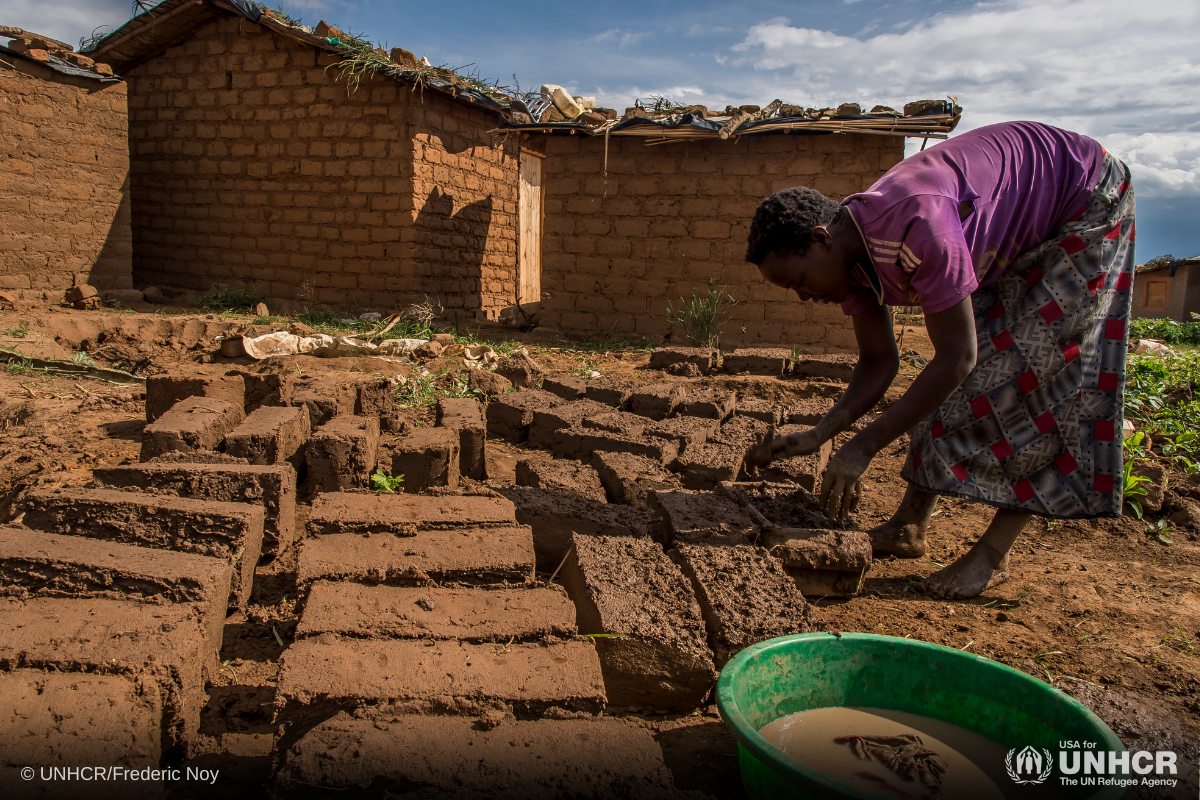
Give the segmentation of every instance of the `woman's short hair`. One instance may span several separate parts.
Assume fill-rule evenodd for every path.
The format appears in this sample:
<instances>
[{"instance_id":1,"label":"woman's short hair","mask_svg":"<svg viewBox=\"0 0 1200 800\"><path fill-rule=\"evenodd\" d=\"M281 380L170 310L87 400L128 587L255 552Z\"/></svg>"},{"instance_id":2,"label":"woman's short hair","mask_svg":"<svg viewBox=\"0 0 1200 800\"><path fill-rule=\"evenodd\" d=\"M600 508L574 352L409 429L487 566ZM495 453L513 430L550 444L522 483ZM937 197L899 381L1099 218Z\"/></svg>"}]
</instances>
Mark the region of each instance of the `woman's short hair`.
<instances>
[{"instance_id":1,"label":"woman's short hair","mask_svg":"<svg viewBox=\"0 0 1200 800\"><path fill-rule=\"evenodd\" d=\"M771 252L788 253L805 253L811 241L813 227L831 224L842 206L816 190L805 187L794 187L779 191L762 201L757 208L749 231L745 261L759 265Z\"/></svg>"}]
</instances>

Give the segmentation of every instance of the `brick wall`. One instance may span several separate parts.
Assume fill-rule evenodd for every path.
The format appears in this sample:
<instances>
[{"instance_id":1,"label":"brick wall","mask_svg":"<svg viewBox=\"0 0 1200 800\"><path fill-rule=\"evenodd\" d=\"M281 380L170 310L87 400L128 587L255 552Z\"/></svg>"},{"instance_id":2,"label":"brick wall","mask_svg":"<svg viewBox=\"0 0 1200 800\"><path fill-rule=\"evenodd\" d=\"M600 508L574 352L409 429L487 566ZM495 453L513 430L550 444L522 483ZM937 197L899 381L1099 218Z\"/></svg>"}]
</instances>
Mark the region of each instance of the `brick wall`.
<instances>
[{"instance_id":1,"label":"brick wall","mask_svg":"<svg viewBox=\"0 0 1200 800\"><path fill-rule=\"evenodd\" d=\"M439 295L446 308L480 308L484 274L516 235L496 183L517 181L515 149L507 155L489 148L494 117L388 79L367 77L352 95L337 77L336 57L233 17L201 25L189 39L129 71L135 280L203 292L215 284L246 285L271 298L348 310L388 310L427 293ZM413 163L417 155L437 163Z\"/></svg>"},{"instance_id":2,"label":"brick wall","mask_svg":"<svg viewBox=\"0 0 1200 800\"><path fill-rule=\"evenodd\" d=\"M102 289L131 287L131 250L126 85L61 75L42 65L17 58L0 59L0 288L57 290L72 286L76 276Z\"/></svg>"},{"instance_id":3,"label":"brick wall","mask_svg":"<svg viewBox=\"0 0 1200 800\"><path fill-rule=\"evenodd\" d=\"M706 286L710 277L727 286L739 302L731 312L721 346L794 345L818 352L855 346L850 320L837 307L798 302L794 296L763 282L755 266L743 262L748 227L758 203L776 190L806 184L836 199L866 188L904 156L901 137L858 135L770 135L648 146L638 137L609 138L607 182L603 176L605 139L568 136L547 136L545 227L543 242L543 325L581 336L612 333L659 337L671 332L665 305ZM683 342L682 331L674 331L672 341Z\"/></svg>"}]
</instances>

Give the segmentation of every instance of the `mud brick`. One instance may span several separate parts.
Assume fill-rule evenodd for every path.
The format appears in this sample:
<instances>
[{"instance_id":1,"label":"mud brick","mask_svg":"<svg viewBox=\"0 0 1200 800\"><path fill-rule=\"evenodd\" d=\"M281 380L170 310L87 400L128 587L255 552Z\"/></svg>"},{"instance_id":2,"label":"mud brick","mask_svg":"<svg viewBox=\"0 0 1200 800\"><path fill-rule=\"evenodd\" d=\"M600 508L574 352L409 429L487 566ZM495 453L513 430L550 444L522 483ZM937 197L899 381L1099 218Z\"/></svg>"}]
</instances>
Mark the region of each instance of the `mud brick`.
<instances>
[{"instance_id":1,"label":"mud brick","mask_svg":"<svg viewBox=\"0 0 1200 800\"><path fill-rule=\"evenodd\" d=\"M100 598L171 604L189 604L199 620L208 642L221 642L234 569L226 559L42 532L9 526L0 528L0 595L23 597L73 597Z\"/></svg>"},{"instance_id":2,"label":"mud brick","mask_svg":"<svg viewBox=\"0 0 1200 800\"><path fill-rule=\"evenodd\" d=\"M329 634L365 639L455 639L474 642L531 642L550 636L570 638L577 634L574 606L561 587L480 589L474 588L370 586L320 581L312 586L296 632L298 638Z\"/></svg>"},{"instance_id":3,"label":"mud brick","mask_svg":"<svg viewBox=\"0 0 1200 800\"><path fill-rule=\"evenodd\" d=\"M686 455L689 449L705 442L708 438L719 430L720 424L718 419L693 416L679 416L654 423L646 427L643 433L647 436L671 440L677 444L680 457Z\"/></svg>"},{"instance_id":4,"label":"mud brick","mask_svg":"<svg viewBox=\"0 0 1200 800\"><path fill-rule=\"evenodd\" d=\"M646 706L665 711L688 711L701 704L716 679L700 610L689 582L655 541L628 537L575 535L562 573L563 581L577 609L577 621L581 634L617 634L612 637L597 637L596 644L609 703L616 706Z\"/></svg>"},{"instance_id":5,"label":"mud brick","mask_svg":"<svg viewBox=\"0 0 1200 800\"><path fill-rule=\"evenodd\" d=\"M353 415L358 402L358 394L355 385L339 378L330 376L296 388L293 392L291 404L308 410L310 417L310 427L313 431L336 417Z\"/></svg>"},{"instance_id":6,"label":"mud brick","mask_svg":"<svg viewBox=\"0 0 1200 800\"><path fill-rule=\"evenodd\" d=\"M88 598L4 598L0 600L0 663L65 673L70 672L107 673L154 680L165 700L161 750L170 756L186 757L187 745L197 738L201 708L207 703L203 672L222 646L220 641L207 640L196 616L188 607Z\"/></svg>"},{"instance_id":7,"label":"mud brick","mask_svg":"<svg viewBox=\"0 0 1200 800\"><path fill-rule=\"evenodd\" d=\"M663 420L672 415L687 394L687 388L684 384L676 383L661 383L639 387L632 394L630 400L630 408L633 413L655 420Z\"/></svg>"},{"instance_id":8,"label":"mud brick","mask_svg":"<svg viewBox=\"0 0 1200 800\"><path fill-rule=\"evenodd\" d=\"M391 476L405 476L401 487L404 492L414 494L432 487L458 487L460 475L460 433L452 428L416 428L399 441L389 444L381 458L389 464Z\"/></svg>"},{"instance_id":9,"label":"mud brick","mask_svg":"<svg viewBox=\"0 0 1200 800\"><path fill-rule=\"evenodd\" d=\"M354 414L360 416L387 418L395 416L397 412L397 407L395 399L395 388L387 378L377 377L370 377L356 379L353 383L355 391L355 401Z\"/></svg>"},{"instance_id":10,"label":"mud brick","mask_svg":"<svg viewBox=\"0 0 1200 800\"><path fill-rule=\"evenodd\" d=\"M808 491L816 493L819 489L822 477L832 452L833 441L826 441L816 453L777 460L761 469L763 477L768 480L781 480L793 481ZM781 437L808 430L811 426L801 425L783 425L773 430L773 437Z\"/></svg>"},{"instance_id":11,"label":"mud brick","mask_svg":"<svg viewBox=\"0 0 1200 800\"><path fill-rule=\"evenodd\" d=\"M410 716L365 720L342 713L307 732L286 755L286 765L277 777L277 786L284 791L314 786L357 795L374 785L421 786L443 797L620 797L632 800L654 800L684 796L675 791L660 748L650 731L627 720L607 717L575 719L511 720L489 730L463 717Z\"/></svg>"},{"instance_id":12,"label":"mud brick","mask_svg":"<svg viewBox=\"0 0 1200 800\"><path fill-rule=\"evenodd\" d=\"M803 596L780 562L763 548L750 545L734 545L680 544L674 550L684 573L691 582L708 630L708 640L715 656L715 665L718 670L737 652L753 644L774 637L815 631L820 628Z\"/></svg>"},{"instance_id":13,"label":"mud brick","mask_svg":"<svg viewBox=\"0 0 1200 800\"><path fill-rule=\"evenodd\" d=\"M155 422L180 401L193 397L205 397L225 401L244 411L246 390L243 375L236 373L213 375L198 374L194 371L171 371L163 374L149 377L146 382L146 417L148 422Z\"/></svg>"},{"instance_id":14,"label":"mud brick","mask_svg":"<svg viewBox=\"0 0 1200 800\"><path fill-rule=\"evenodd\" d=\"M514 443L524 442L528 438L533 418L534 412L553 408L562 404L563 400L558 396L539 390L526 390L502 395L488 404L486 411L487 435L505 439Z\"/></svg>"},{"instance_id":15,"label":"mud brick","mask_svg":"<svg viewBox=\"0 0 1200 800\"><path fill-rule=\"evenodd\" d=\"M633 413L610 410L606 413L585 417L581 422L582 427L630 436L640 436L647 425L651 423L650 419Z\"/></svg>"},{"instance_id":16,"label":"mud brick","mask_svg":"<svg viewBox=\"0 0 1200 800\"><path fill-rule=\"evenodd\" d=\"M568 459L550 459L542 457L522 459L517 462L516 473L516 485L526 487L557 491L578 496L599 502L607 502L605 490L595 469L590 466Z\"/></svg>"},{"instance_id":17,"label":"mud brick","mask_svg":"<svg viewBox=\"0 0 1200 800\"><path fill-rule=\"evenodd\" d=\"M715 368L717 351L709 348L681 347L659 347L652 351L649 365L651 369L665 370L674 365L687 363L695 364L702 373L709 373Z\"/></svg>"},{"instance_id":18,"label":"mud brick","mask_svg":"<svg viewBox=\"0 0 1200 800\"><path fill-rule=\"evenodd\" d=\"M773 426L781 423L783 409L777 404L766 400L756 399L740 399L738 403L734 415L757 420Z\"/></svg>"},{"instance_id":19,"label":"mud brick","mask_svg":"<svg viewBox=\"0 0 1200 800\"><path fill-rule=\"evenodd\" d=\"M438 401L436 408L437 425L459 431L459 469L461 476L481 482L485 477L486 463L486 427L482 409L478 401L468 398L443 398Z\"/></svg>"},{"instance_id":20,"label":"mud brick","mask_svg":"<svg viewBox=\"0 0 1200 800\"><path fill-rule=\"evenodd\" d=\"M586 381L581 378L565 376L549 377L544 379L541 387L543 391L552 393L567 401L574 401L582 398L586 388Z\"/></svg>"},{"instance_id":21,"label":"mud brick","mask_svg":"<svg viewBox=\"0 0 1200 800\"><path fill-rule=\"evenodd\" d=\"M227 559L235 571L229 603L230 609L246 610L256 566L260 557L265 514L262 506L182 498L103 489L49 489L30 491L22 502L24 526L49 533L77 536Z\"/></svg>"},{"instance_id":22,"label":"mud brick","mask_svg":"<svg viewBox=\"0 0 1200 800\"><path fill-rule=\"evenodd\" d=\"M581 423L585 418L613 412L611 407L591 400L579 400L571 402L567 402L550 409L539 409L534 412L528 436L528 443L533 446L549 450L553 447L555 431Z\"/></svg>"},{"instance_id":23,"label":"mud brick","mask_svg":"<svg viewBox=\"0 0 1200 800\"><path fill-rule=\"evenodd\" d=\"M495 398L513 388L511 382L506 378L485 369L470 369L468 377L468 384L469 388L484 395L489 398Z\"/></svg>"},{"instance_id":24,"label":"mud brick","mask_svg":"<svg viewBox=\"0 0 1200 800\"><path fill-rule=\"evenodd\" d=\"M690 394L679 404L677 410L680 415L724 420L732 414L737 404L736 395L730 391L719 389L710 389Z\"/></svg>"},{"instance_id":25,"label":"mud brick","mask_svg":"<svg viewBox=\"0 0 1200 800\"><path fill-rule=\"evenodd\" d=\"M93 481L103 487L177 496L191 499L260 505L265 512L264 525L263 554L277 555L289 546L295 535L296 475L290 465L254 466L215 464L165 464L150 463L97 468L93 470Z\"/></svg>"},{"instance_id":26,"label":"mud brick","mask_svg":"<svg viewBox=\"0 0 1200 800\"><path fill-rule=\"evenodd\" d=\"M592 463L609 501L629 505L645 506L649 504L649 495L652 491L679 489L679 479L657 462L641 456L625 453L597 452L592 456Z\"/></svg>"},{"instance_id":27,"label":"mud brick","mask_svg":"<svg viewBox=\"0 0 1200 800\"><path fill-rule=\"evenodd\" d=\"M872 544L866 532L817 529L777 528L765 537L764 543L774 557L778 558L788 570L828 570L861 574L872 563Z\"/></svg>"},{"instance_id":28,"label":"mud brick","mask_svg":"<svg viewBox=\"0 0 1200 800\"><path fill-rule=\"evenodd\" d=\"M657 491L652 494L650 506L658 516L657 536L668 548L683 543L711 543L748 544L748 538L758 532L748 513L730 499L708 492L668 491Z\"/></svg>"},{"instance_id":29,"label":"mud brick","mask_svg":"<svg viewBox=\"0 0 1200 800\"><path fill-rule=\"evenodd\" d=\"M542 368L527 352L518 351L502 361L495 370L497 374L509 380L513 385L521 388L536 389L545 374Z\"/></svg>"},{"instance_id":30,"label":"mud brick","mask_svg":"<svg viewBox=\"0 0 1200 800\"><path fill-rule=\"evenodd\" d=\"M671 463L677 456L677 446L674 441L659 438L645 437L639 432L633 435L613 432L579 425L556 431L552 452L557 456L567 458L590 459L594 452L626 452L644 456L655 460L662 464Z\"/></svg>"},{"instance_id":31,"label":"mud brick","mask_svg":"<svg viewBox=\"0 0 1200 800\"><path fill-rule=\"evenodd\" d=\"M308 485L313 493L340 491L352 488L366 487L370 475L376 464L379 439L379 422L377 418L347 415L334 418L314 431L307 445Z\"/></svg>"},{"instance_id":32,"label":"mud brick","mask_svg":"<svg viewBox=\"0 0 1200 800\"><path fill-rule=\"evenodd\" d=\"M538 570L548 573L558 567L568 550L574 533L593 536L603 534L647 538L652 537L657 525L657 515L647 508L611 505L553 491L520 487L502 487L499 491L514 503L517 521L532 528Z\"/></svg>"},{"instance_id":33,"label":"mud brick","mask_svg":"<svg viewBox=\"0 0 1200 800\"><path fill-rule=\"evenodd\" d=\"M501 656L494 643L478 644L440 640L364 640L327 635L295 642L282 656L276 704L277 720L283 731L279 746L285 749L301 732L343 710L368 715L372 707L386 706L427 712L477 715L510 707L519 717L537 716L552 708L597 713L604 705L605 691L595 647L590 642L579 640L551 643L512 643Z\"/></svg>"},{"instance_id":34,"label":"mud brick","mask_svg":"<svg viewBox=\"0 0 1200 800\"><path fill-rule=\"evenodd\" d=\"M244 370L236 372L243 378L245 390L245 410L249 414L264 406L293 406L293 396L298 382L295 375L272 373L256 373Z\"/></svg>"},{"instance_id":35,"label":"mud brick","mask_svg":"<svg viewBox=\"0 0 1200 800\"><path fill-rule=\"evenodd\" d=\"M804 355L798 356L792 368L792 374L798 377L816 377L832 379L844 383L848 383L858 359L856 355L848 354L828 354L826 355Z\"/></svg>"},{"instance_id":36,"label":"mud brick","mask_svg":"<svg viewBox=\"0 0 1200 800\"><path fill-rule=\"evenodd\" d=\"M118 766L136 769L159 765L161 758L162 699L156 691L148 691L136 680L126 676L43 672L38 669L20 669L0 673L0 716L6 723L0 726L0 786L6 797L61 797L74 796L112 800L131 797L165 798L163 781L125 781L101 782L82 791L78 788L60 791L28 792L32 781L17 782L17 768Z\"/></svg>"},{"instance_id":37,"label":"mud brick","mask_svg":"<svg viewBox=\"0 0 1200 800\"><path fill-rule=\"evenodd\" d=\"M286 462L298 469L304 462L305 446L310 435L310 417L304 409L278 406L263 406L249 414L243 422L225 437L225 454L246 459L251 465L268 465Z\"/></svg>"},{"instance_id":38,"label":"mud brick","mask_svg":"<svg viewBox=\"0 0 1200 800\"><path fill-rule=\"evenodd\" d=\"M828 597L853 597L861 591L862 583L865 573L830 570L788 570L799 590L807 597L813 598Z\"/></svg>"},{"instance_id":39,"label":"mud brick","mask_svg":"<svg viewBox=\"0 0 1200 800\"><path fill-rule=\"evenodd\" d=\"M424 531L415 536L332 534L307 539L301 545L297 570L297 581L303 586L318 580L344 580L395 585L424 585L430 581L450 581L473 584L528 583L534 575L534 549L531 529L523 525L499 528L473 528Z\"/></svg>"},{"instance_id":40,"label":"mud brick","mask_svg":"<svg viewBox=\"0 0 1200 800\"><path fill-rule=\"evenodd\" d=\"M747 448L740 445L734 445L718 442L706 442L688 450L688 454L677 461L675 468L682 472L682 483L686 488L698 490L713 490L721 481L733 481L739 477Z\"/></svg>"},{"instance_id":41,"label":"mud brick","mask_svg":"<svg viewBox=\"0 0 1200 800\"><path fill-rule=\"evenodd\" d=\"M790 350L780 348L748 349L735 349L724 356L723 365L724 371L729 374L746 374L779 377L787 372L792 355Z\"/></svg>"},{"instance_id":42,"label":"mud brick","mask_svg":"<svg viewBox=\"0 0 1200 800\"><path fill-rule=\"evenodd\" d=\"M634 388L630 381L623 379L611 377L602 377L587 382L585 390L585 398L622 410L628 408L628 404Z\"/></svg>"},{"instance_id":43,"label":"mud brick","mask_svg":"<svg viewBox=\"0 0 1200 800\"><path fill-rule=\"evenodd\" d=\"M825 397L816 396L799 400L785 411L784 419L789 424L810 427L815 426L827 414L834 404L833 399Z\"/></svg>"},{"instance_id":44,"label":"mud brick","mask_svg":"<svg viewBox=\"0 0 1200 800\"><path fill-rule=\"evenodd\" d=\"M235 405L223 400L196 396L182 400L155 421L144 427L140 458L144 462L164 453L175 450L217 450L226 435L243 421L244 415L241 405Z\"/></svg>"},{"instance_id":45,"label":"mud brick","mask_svg":"<svg viewBox=\"0 0 1200 800\"><path fill-rule=\"evenodd\" d=\"M422 531L462 528L501 528L514 526L517 521L513 503L501 497L467 496L417 496L401 494L328 493L315 498L308 520L308 534L313 537L344 533L367 535L384 533L402 536L413 536Z\"/></svg>"},{"instance_id":46,"label":"mud brick","mask_svg":"<svg viewBox=\"0 0 1200 800\"><path fill-rule=\"evenodd\" d=\"M710 437L710 442L733 445L747 449L768 440L772 433L774 426L755 418L734 416L723 424L718 431Z\"/></svg>"}]
</instances>

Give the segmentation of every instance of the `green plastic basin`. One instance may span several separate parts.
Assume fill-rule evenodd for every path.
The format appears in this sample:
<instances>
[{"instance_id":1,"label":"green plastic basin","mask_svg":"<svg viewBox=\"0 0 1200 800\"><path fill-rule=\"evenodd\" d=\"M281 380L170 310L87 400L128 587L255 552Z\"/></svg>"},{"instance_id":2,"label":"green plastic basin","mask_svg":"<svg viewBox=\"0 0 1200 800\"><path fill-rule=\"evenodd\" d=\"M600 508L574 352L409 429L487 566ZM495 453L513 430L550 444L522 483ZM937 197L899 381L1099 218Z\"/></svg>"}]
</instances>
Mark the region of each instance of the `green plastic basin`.
<instances>
[{"instance_id":1,"label":"green plastic basin","mask_svg":"<svg viewBox=\"0 0 1200 800\"><path fill-rule=\"evenodd\" d=\"M775 719L800 711L839 706L879 708L925 715L978 732L1009 748L1047 748L1057 758L1059 740L1097 742L1096 750L1125 751L1120 739L1097 717L1077 701L1038 680L989 659L934 644L895 637L856 633L835 635L815 632L771 639L741 650L722 670L718 685L718 709L738 743L742 780L752 798L848 798L878 800L878 796L861 791L808 768L769 744L757 731ZM1123 786L1060 788L1066 796L1083 800L1117 800L1129 790Z\"/></svg>"}]
</instances>

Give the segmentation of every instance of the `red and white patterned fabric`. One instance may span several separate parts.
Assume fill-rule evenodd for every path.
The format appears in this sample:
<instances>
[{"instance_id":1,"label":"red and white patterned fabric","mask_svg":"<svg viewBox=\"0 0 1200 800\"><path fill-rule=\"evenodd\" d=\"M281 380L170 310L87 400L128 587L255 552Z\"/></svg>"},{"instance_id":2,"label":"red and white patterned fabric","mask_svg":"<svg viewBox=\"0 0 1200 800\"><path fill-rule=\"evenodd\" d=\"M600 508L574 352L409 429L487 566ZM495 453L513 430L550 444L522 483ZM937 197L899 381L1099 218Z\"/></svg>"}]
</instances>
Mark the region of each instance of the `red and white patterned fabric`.
<instances>
[{"instance_id":1,"label":"red and white patterned fabric","mask_svg":"<svg viewBox=\"0 0 1200 800\"><path fill-rule=\"evenodd\" d=\"M978 340L978 359L970 375L936 412L913 428L904 477L920 489L977 500L994 506L1059 518L1120 516L1122 501L1122 447L1123 399L1129 319L1134 270L1135 200L1126 165L1106 153L1101 179L1088 205L1043 243L1019 255L996 282L971 293Z\"/></svg>"}]
</instances>

